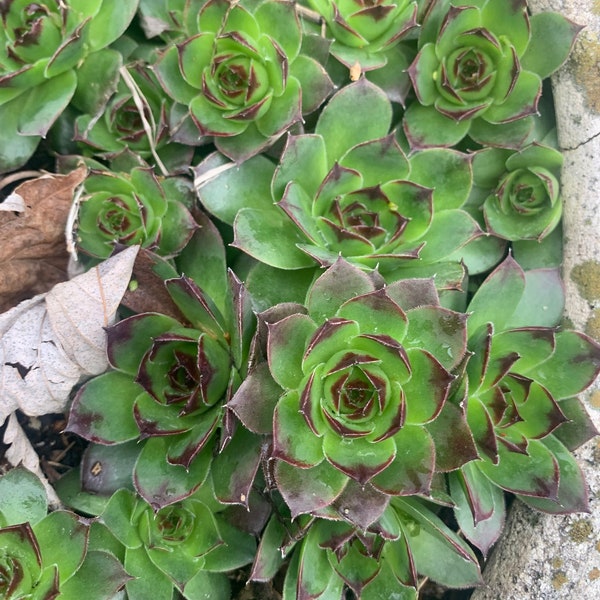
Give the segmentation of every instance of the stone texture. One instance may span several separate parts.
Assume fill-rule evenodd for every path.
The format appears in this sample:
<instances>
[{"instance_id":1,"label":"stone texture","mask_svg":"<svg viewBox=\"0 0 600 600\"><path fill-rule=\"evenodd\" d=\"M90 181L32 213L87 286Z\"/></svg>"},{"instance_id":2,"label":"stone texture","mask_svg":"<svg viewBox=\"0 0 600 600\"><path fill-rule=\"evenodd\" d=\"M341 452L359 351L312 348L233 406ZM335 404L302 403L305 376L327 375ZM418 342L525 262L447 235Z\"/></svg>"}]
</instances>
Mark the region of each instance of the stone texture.
<instances>
[{"instance_id":1,"label":"stone texture","mask_svg":"<svg viewBox=\"0 0 600 600\"><path fill-rule=\"evenodd\" d=\"M567 293L567 317L575 327L600 340L600 0L529 0L533 11L554 10L586 26L580 35L569 60L553 78L559 141L565 160L562 177L562 188L565 205L564 216L565 255L563 271ZM535 512L518 502L514 504L508 519L504 536L496 547L484 572L485 585L474 593L471 600L595 600L600 597L600 442L597 438L575 452L590 487L590 514L551 516ZM600 384L597 383L583 398L596 425L600 429Z\"/></svg>"}]
</instances>

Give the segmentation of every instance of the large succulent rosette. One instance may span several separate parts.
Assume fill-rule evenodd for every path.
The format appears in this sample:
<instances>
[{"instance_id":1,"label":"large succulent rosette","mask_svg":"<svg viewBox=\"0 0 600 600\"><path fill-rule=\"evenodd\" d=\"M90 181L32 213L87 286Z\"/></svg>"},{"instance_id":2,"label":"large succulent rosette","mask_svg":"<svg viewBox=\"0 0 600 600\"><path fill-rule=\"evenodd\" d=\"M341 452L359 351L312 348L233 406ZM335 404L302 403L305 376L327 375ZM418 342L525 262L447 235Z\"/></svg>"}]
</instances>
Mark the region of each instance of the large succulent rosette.
<instances>
[{"instance_id":1,"label":"large succulent rosette","mask_svg":"<svg viewBox=\"0 0 600 600\"><path fill-rule=\"evenodd\" d=\"M435 0L428 8L419 39L420 50L409 70L418 102L410 106L404 118L404 128L412 147L449 146L456 144L467 134L481 143L517 148L529 135L541 90L541 81L559 67L565 59L580 28L559 14L549 12L529 18L525 0L513 1L508 7L504 0L480 0L452 3L447 0ZM552 42L552 51L548 52L545 37L548 26L557 33Z\"/></svg>"},{"instance_id":2,"label":"large succulent rosette","mask_svg":"<svg viewBox=\"0 0 600 600\"><path fill-rule=\"evenodd\" d=\"M121 489L112 495L100 517L101 521L124 547L124 564L134 579L125 584L129 600L143 600L150 597L160 600L171 599L175 588L187 599L192 600L209 597L216 600L229 600L231 592L229 581L225 572L238 568L251 561L255 548L255 542L252 536L237 529L215 511L222 511L223 507L196 494L179 502L156 510L129 490Z\"/></svg>"},{"instance_id":3,"label":"large succulent rosette","mask_svg":"<svg viewBox=\"0 0 600 600\"><path fill-rule=\"evenodd\" d=\"M78 233L78 245L85 253L98 258L108 258L116 244L133 245L139 244L164 256L174 255L184 247L197 227L187 207L191 205L191 192L185 181L177 178L159 180L149 168L136 167L129 174L106 171L92 171L83 183L82 201L79 212Z\"/></svg>"},{"instance_id":4,"label":"large succulent rosette","mask_svg":"<svg viewBox=\"0 0 600 600\"><path fill-rule=\"evenodd\" d=\"M187 105L201 135L216 137L215 143L221 152L236 160L242 160L260 152L293 124L301 120L302 113L316 109L331 91L332 85L325 71L315 60L300 53L301 29L292 4L287 2L261 2L252 13L240 4L231 5L224 0L210 0L201 10L198 23L200 33L166 50L155 66L156 72L166 92L178 102Z\"/></svg>"},{"instance_id":5,"label":"large succulent rosette","mask_svg":"<svg viewBox=\"0 0 600 600\"><path fill-rule=\"evenodd\" d=\"M562 215L562 200L560 194L560 173L563 161L561 153L553 148L534 142L518 152L511 152L496 148L489 148L476 153L473 160L474 178L477 209L482 210L487 230L494 235L511 241L526 240L542 240L556 228Z\"/></svg>"},{"instance_id":6,"label":"large succulent rosette","mask_svg":"<svg viewBox=\"0 0 600 600\"><path fill-rule=\"evenodd\" d=\"M135 14L139 0L126 0L117 4L100 0L79 0L31 2L27 0L10 0L3 3L0 12L1 21L0 36L1 55L0 62L0 119L4 125L0 134L0 172L18 167L25 163L55 121L72 99L81 106L96 107L103 94L104 86L99 85L93 70L101 68L105 74L104 83L111 85L121 61L120 54L105 48L122 34ZM81 92L93 80L95 92Z\"/></svg>"},{"instance_id":7,"label":"large succulent rosette","mask_svg":"<svg viewBox=\"0 0 600 600\"><path fill-rule=\"evenodd\" d=\"M257 157L247 168L231 169L205 184L202 174L215 163L213 156L197 167L196 185L202 203L218 217L234 223L234 244L262 263L281 269L300 269L318 264L331 265L339 256L367 270L378 267L384 275L410 264L438 264L482 232L475 220L460 208L468 197L472 178L470 160L465 154L445 149L418 152L408 159L389 130L392 118L391 103L381 89L364 79L342 89L329 102L320 115L314 134L290 136L277 168ZM346 114L353 114L353 127L348 127ZM270 186L271 198L264 195Z\"/></svg>"},{"instance_id":8,"label":"large succulent rosette","mask_svg":"<svg viewBox=\"0 0 600 600\"><path fill-rule=\"evenodd\" d=\"M353 494L359 493L350 481L362 487L364 493L391 495L428 494L435 471L451 469L474 457L473 447L459 408L445 402L455 377L452 372L466 352L466 315L440 307L434 285L431 280L406 280L378 288L370 276L340 259L315 282L309 293L306 312L290 304L263 314L268 330L266 350L268 370L258 367L228 404L251 431L261 431L260 414L273 411L273 453L276 484L294 515L316 511L333 503L350 485ZM290 314L278 319L284 311L288 306Z\"/></svg>"}]
</instances>

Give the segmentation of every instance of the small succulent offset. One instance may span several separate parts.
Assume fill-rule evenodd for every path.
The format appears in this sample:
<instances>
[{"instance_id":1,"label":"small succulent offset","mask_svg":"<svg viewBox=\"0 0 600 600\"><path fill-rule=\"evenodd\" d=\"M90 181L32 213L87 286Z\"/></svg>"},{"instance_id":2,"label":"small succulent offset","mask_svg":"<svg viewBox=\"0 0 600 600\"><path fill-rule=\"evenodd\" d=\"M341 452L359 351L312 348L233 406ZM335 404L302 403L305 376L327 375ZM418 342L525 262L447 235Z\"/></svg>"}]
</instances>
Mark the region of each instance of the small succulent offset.
<instances>
[{"instance_id":1,"label":"small succulent offset","mask_svg":"<svg viewBox=\"0 0 600 600\"><path fill-rule=\"evenodd\" d=\"M428 7L419 38L419 53L408 70L419 102L411 104L404 117L404 129L412 147L453 146L468 134L479 143L518 148L531 133L532 117L536 112L541 90L541 80L555 71L566 59L580 27L559 14L547 12L532 16L528 16L526 0L507 3L503 0L470 0L466 1L434 0ZM546 36L550 27L553 31L552 48L548 48Z\"/></svg>"},{"instance_id":2,"label":"small succulent offset","mask_svg":"<svg viewBox=\"0 0 600 600\"><path fill-rule=\"evenodd\" d=\"M228 405L251 431L256 431L272 411L274 475L277 487L294 516L317 512L335 502L370 495L385 505L387 496L430 494L434 473L457 468L475 456L473 443L460 408L446 402L454 379L453 369L464 359L466 351L466 315L440 307L432 280L401 280L385 287L375 284L378 279L340 259L315 282L307 296L307 308L291 304L280 307L289 314L274 321L274 312L262 314L268 329L266 348L268 372L259 368L248 376L251 383L241 387Z\"/></svg>"},{"instance_id":3,"label":"small succulent offset","mask_svg":"<svg viewBox=\"0 0 600 600\"><path fill-rule=\"evenodd\" d=\"M94 600L110 600L129 578L117 558L105 551L94 549L94 541L90 536L90 527L82 518L71 512L60 510L47 514L48 506L45 490L37 476L23 468L16 468L0 478L0 494L2 501L0 512L0 596L6 600L21 600L27 598L38 600L53 600L59 597L65 600L75 600L84 596ZM99 571L104 575L98 580Z\"/></svg>"},{"instance_id":4,"label":"small succulent offset","mask_svg":"<svg viewBox=\"0 0 600 600\"><path fill-rule=\"evenodd\" d=\"M158 179L150 168L136 167L129 173L116 173L105 170L92 170L84 182L78 224L79 247L88 255L98 258L107 258L113 251L115 244L130 245L138 244L146 248L154 249L159 255L172 256L181 251L198 227L188 209L192 204L190 189L184 180L176 178Z\"/></svg>"},{"instance_id":5,"label":"small succulent offset","mask_svg":"<svg viewBox=\"0 0 600 600\"><path fill-rule=\"evenodd\" d=\"M138 0L127 0L117 3L101 0L46 0L42 2L32 2L28 0L7 0L0 7L0 44L2 51L0 58L0 80L2 84L0 95L0 119L4 125L0 133L0 173L19 167L30 158L42 137L46 135L51 126L71 101L83 107L97 107L102 100L104 89L98 82L95 71L100 68L105 75L103 84L111 86L122 61L120 53L106 48L124 32L137 10Z\"/></svg>"},{"instance_id":6,"label":"small succulent offset","mask_svg":"<svg viewBox=\"0 0 600 600\"><path fill-rule=\"evenodd\" d=\"M301 120L302 114L315 110L331 91L332 85L323 67L312 58L300 53L302 37L300 25L292 4L284 1L270 1L245 4L231 3L225 0L209 0L200 11L198 18L199 33L175 46L168 47L155 65L155 71L166 92L178 102L188 106L201 136L215 136L215 144L222 153L239 162L262 151L293 125Z\"/></svg>"},{"instance_id":7,"label":"small succulent offset","mask_svg":"<svg viewBox=\"0 0 600 600\"><path fill-rule=\"evenodd\" d=\"M231 596L229 580L225 573L251 562L255 551L255 541L252 536L237 529L220 514L225 507L214 502L207 504L205 498L191 496L177 503L156 510L129 490L121 489L112 495L99 519L124 547L124 564L129 574L135 577L126 583L126 589L129 600L144 600L150 597L157 600L171 600L175 588L188 600L199 600L205 598L217 600L228 600Z\"/></svg>"},{"instance_id":8,"label":"small succulent offset","mask_svg":"<svg viewBox=\"0 0 600 600\"><path fill-rule=\"evenodd\" d=\"M554 148L534 142L517 152L513 152L496 148L489 148L476 152L473 159L474 184L479 200L477 208L482 209L488 232L494 235L511 241L526 240L542 240L556 228L562 215L562 204L560 194L560 173L563 162L562 154Z\"/></svg>"}]
</instances>

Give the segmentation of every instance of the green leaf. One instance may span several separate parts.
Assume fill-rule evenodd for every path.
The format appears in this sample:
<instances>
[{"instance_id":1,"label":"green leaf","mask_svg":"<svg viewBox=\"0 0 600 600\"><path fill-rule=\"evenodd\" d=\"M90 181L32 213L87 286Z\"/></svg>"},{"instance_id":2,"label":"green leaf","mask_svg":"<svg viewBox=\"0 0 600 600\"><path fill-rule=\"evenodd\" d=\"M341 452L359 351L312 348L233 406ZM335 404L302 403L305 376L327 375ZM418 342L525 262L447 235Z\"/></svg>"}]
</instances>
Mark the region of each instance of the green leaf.
<instances>
[{"instance_id":1,"label":"green leaf","mask_svg":"<svg viewBox=\"0 0 600 600\"><path fill-rule=\"evenodd\" d=\"M84 113L95 115L104 108L111 96L116 91L119 78L119 69L122 65L123 61L122 55L115 50L106 49L88 55L81 65L77 66L77 86L72 101L74 106ZM98 73L102 73L102 78L98 78Z\"/></svg>"},{"instance_id":2,"label":"green leaf","mask_svg":"<svg viewBox=\"0 0 600 600\"><path fill-rule=\"evenodd\" d=\"M60 586L60 598L66 600L79 600L89 596L92 589L94 600L111 600L117 592L131 577L124 569L120 562L111 554L101 551L92 550L87 553L85 560L76 574ZM152 597L158 600L158 596L153 594ZM97 577L100 572L103 577Z\"/></svg>"},{"instance_id":3,"label":"green leaf","mask_svg":"<svg viewBox=\"0 0 600 600\"><path fill-rule=\"evenodd\" d=\"M297 56L300 49L302 34L298 18L293 6L285 2L263 2L253 14L262 31L272 37L282 49L290 62Z\"/></svg>"},{"instance_id":4,"label":"green leaf","mask_svg":"<svg viewBox=\"0 0 600 600\"><path fill-rule=\"evenodd\" d=\"M240 530L229 523L226 519L216 515L216 521L220 538L223 543L212 549L205 557L204 569L208 571L221 573L238 569L252 562L257 550L255 537L251 534Z\"/></svg>"},{"instance_id":5,"label":"green leaf","mask_svg":"<svg viewBox=\"0 0 600 600\"><path fill-rule=\"evenodd\" d=\"M535 72L543 79L549 76L561 66L569 55L575 40L582 27L558 13L545 11L534 15L530 17L531 33L531 39L526 51L521 58L521 64L524 69ZM551 40L550 45L547 40Z\"/></svg>"},{"instance_id":6,"label":"green leaf","mask_svg":"<svg viewBox=\"0 0 600 600\"><path fill-rule=\"evenodd\" d=\"M188 497L195 492L205 480L208 473L212 455L212 448L209 443L195 458L187 469L180 465L172 465L167 462L167 455L169 448L169 439L164 437L152 437L146 441L136 464L134 474L134 484L137 491L155 510L174 503Z\"/></svg>"},{"instance_id":7,"label":"green leaf","mask_svg":"<svg viewBox=\"0 0 600 600\"><path fill-rule=\"evenodd\" d=\"M179 65L179 56L177 48L174 44L166 48L153 66L153 70L157 77L159 82L168 95L178 102L187 106L198 93L198 90L187 83L183 78L180 72Z\"/></svg>"},{"instance_id":8,"label":"green leaf","mask_svg":"<svg viewBox=\"0 0 600 600\"><path fill-rule=\"evenodd\" d=\"M283 563L285 558L283 553L280 549L283 545L287 536L287 530L277 515L273 515L269 520L261 536L259 544L252 567L252 571L249 578L250 581L268 581L273 578Z\"/></svg>"},{"instance_id":9,"label":"green leaf","mask_svg":"<svg viewBox=\"0 0 600 600\"><path fill-rule=\"evenodd\" d=\"M527 455L511 451L502 443L498 444L499 463L495 465L486 460L479 463L480 470L494 483L503 489L514 493L556 500L558 494L560 471L559 464L553 453L539 440L529 440L527 448Z\"/></svg>"},{"instance_id":10,"label":"green leaf","mask_svg":"<svg viewBox=\"0 0 600 600\"><path fill-rule=\"evenodd\" d=\"M126 548L131 549L138 548L142 545L142 541L139 535L138 527L133 524L132 519L138 503L136 496L132 491L124 489L120 489L112 495L100 517L100 519L111 532Z\"/></svg>"},{"instance_id":11,"label":"green leaf","mask_svg":"<svg viewBox=\"0 0 600 600\"><path fill-rule=\"evenodd\" d=\"M98 50L107 46L119 38L126 30L134 16L138 8L139 0L103 0L100 9L92 19L88 29L88 42L92 51Z\"/></svg>"},{"instance_id":12,"label":"green leaf","mask_svg":"<svg viewBox=\"0 0 600 600\"><path fill-rule=\"evenodd\" d=\"M379 600L383 599L406 600L417 600L418 593L415 587L405 585L397 580L392 569L397 567L395 565L391 566L392 560L387 559L387 553L380 562L380 571L376 577L361 591L361 600Z\"/></svg>"},{"instance_id":13,"label":"green leaf","mask_svg":"<svg viewBox=\"0 0 600 600\"><path fill-rule=\"evenodd\" d=\"M46 492L39 478L28 470L22 467L17 467L4 474L0 479L0 497L2 501L0 508L0 526L10 525L27 522L33 525L45 517L48 509L48 504Z\"/></svg>"},{"instance_id":14,"label":"green leaf","mask_svg":"<svg viewBox=\"0 0 600 600\"><path fill-rule=\"evenodd\" d=\"M124 565L127 571L134 579L126 583L127 598L130 600L146 600L151 597L154 600L173 600L173 582L151 562L144 548L139 548L126 551Z\"/></svg>"},{"instance_id":15,"label":"green leaf","mask_svg":"<svg viewBox=\"0 0 600 600\"><path fill-rule=\"evenodd\" d=\"M292 518L302 514L318 510L328 506L342 493L348 481L348 477L330 465L326 460L316 466L309 469L302 469L279 460L275 463L274 473L277 486L286 503L290 509Z\"/></svg>"},{"instance_id":16,"label":"green leaf","mask_svg":"<svg viewBox=\"0 0 600 600\"><path fill-rule=\"evenodd\" d=\"M33 529L41 551L43 565L49 565L53 563L57 565L61 582L67 581L79 568L83 561L86 554L88 541L88 526L84 524L83 520L73 513L62 510L58 510L49 514L41 521L36 524Z\"/></svg>"},{"instance_id":17,"label":"green leaf","mask_svg":"<svg viewBox=\"0 0 600 600\"><path fill-rule=\"evenodd\" d=\"M482 24L487 27L495 36L506 36L510 43L515 49L518 56L522 55L529 42L530 36L527 14L527 3L523 0L517 0L507 6L504 0L488 0L484 5L481 11L482 17ZM546 40L551 39L547 36Z\"/></svg>"},{"instance_id":18,"label":"green leaf","mask_svg":"<svg viewBox=\"0 0 600 600\"><path fill-rule=\"evenodd\" d=\"M272 204L270 188L275 166L266 156L258 155L238 165L231 163L224 157L217 153L213 153L193 169L195 179L194 184L199 199L202 204L210 213L226 223L232 225L238 211L243 208L268 209Z\"/></svg>"},{"instance_id":19,"label":"green leaf","mask_svg":"<svg viewBox=\"0 0 600 600\"><path fill-rule=\"evenodd\" d=\"M260 209L246 208L239 211L234 222L235 237L233 246L242 250L258 260L276 268L287 269L300 269L315 265L314 261L307 255L297 248L297 244L306 242L306 238L302 233L279 207L272 206L268 209Z\"/></svg>"},{"instance_id":20,"label":"green leaf","mask_svg":"<svg viewBox=\"0 0 600 600\"><path fill-rule=\"evenodd\" d=\"M406 111L403 118L403 128L412 150L416 150L437 147L450 147L459 143L470 130L471 120L456 121L440 113L432 106L426 106L413 102Z\"/></svg>"},{"instance_id":21,"label":"green leaf","mask_svg":"<svg viewBox=\"0 0 600 600\"><path fill-rule=\"evenodd\" d=\"M534 125L534 119L531 115L507 123L497 124L490 123L481 118L477 118L472 121L469 131L469 136L475 141L483 146L496 146L504 148L520 149L532 133Z\"/></svg>"},{"instance_id":22,"label":"green leaf","mask_svg":"<svg viewBox=\"0 0 600 600\"><path fill-rule=\"evenodd\" d=\"M454 150L434 148L413 153L410 158L410 180L419 184L433 189L433 197L435 212L461 207L466 201L471 190L472 180L472 169L471 164L472 160L470 156Z\"/></svg>"},{"instance_id":23,"label":"green leaf","mask_svg":"<svg viewBox=\"0 0 600 600\"><path fill-rule=\"evenodd\" d=\"M522 329L499 332L492 337L492 345L491 354L495 357L507 356L513 352L518 353L519 358L510 368L517 373L526 373L550 357L555 350L554 329L527 327Z\"/></svg>"},{"instance_id":24,"label":"green leaf","mask_svg":"<svg viewBox=\"0 0 600 600\"><path fill-rule=\"evenodd\" d=\"M129 375L114 371L110 371L88 381L86 385L80 389L73 402L66 430L73 432L90 441L107 444L120 443L139 438L139 431L133 415L133 405L136 398L143 390Z\"/></svg>"},{"instance_id":25,"label":"green leaf","mask_svg":"<svg viewBox=\"0 0 600 600\"><path fill-rule=\"evenodd\" d=\"M473 552L467 544L452 531L432 512L416 499L404 498L393 498L392 503L398 511L404 533L408 539L408 544L412 553L416 570L420 574L426 576L443 585L454 587L470 587L481 583L481 575L479 565Z\"/></svg>"},{"instance_id":26,"label":"green leaf","mask_svg":"<svg viewBox=\"0 0 600 600\"><path fill-rule=\"evenodd\" d=\"M330 167L346 153L352 147L363 142L381 138L387 135L391 123L392 113L391 105L384 92L364 78L343 88L332 97L321 113L315 130L316 134L323 136L327 150L328 166Z\"/></svg>"},{"instance_id":27,"label":"green leaf","mask_svg":"<svg viewBox=\"0 0 600 600\"><path fill-rule=\"evenodd\" d=\"M50 128L69 103L75 91L77 80L75 72L70 70L47 81L31 90L27 94L19 96L20 109L18 114L17 131L24 136L40 136L45 137Z\"/></svg>"},{"instance_id":28,"label":"green leaf","mask_svg":"<svg viewBox=\"0 0 600 600\"><path fill-rule=\"evenodd\" d=\"M303 542L300 552L300 560L298 578L298 591L301 597L312 598L328 598L327 591L331 587L333 579L338 579L337 575L331 567L326 550L320 546L320 528L316 526L309 529L308 535Z\"/></svg>"},{"instance_id":29,"label":"green leaf","mask_svg":"<svg viewBox=\"0 0 600 600\"><path fill-rule=\"evenodd\" d=\"M285 90L280 96L273 96L270 106L266 114L255 121L257 130L266 138L279 135L289 128L292 124L301 120L301 97L302 93L299 81L293 77L288 77Z\"/></svg>"},{"instance_id":30,"label":"green leaf","mask_svg":"<svg viewBox=\"0 0 600 600\"><path fill-rule=\"evenodd\" d=\"M307 114L311 113L318 108L331 93L334 88L333 83L323 66L312 57L301 54L297 57L289 67L290 75L299 81L302 92L302 113Z\"/></svg>"},{"instance_id":31,"label":"green leaf","mask_svg":"<svg viewBox=\"0 0 600 600\"><path fill-rule=\"evenodd\" d=\"M0 122L3 124L0 128L0 173L3 173L15 170L24 165L34 153L40 141L40 136L27 136L21 135L18 126L21 116L24 103L28 98L19 96L17 98L4 104L0 105Z\"/></svg>"},{"instance_id":32,"label":"green leaf","mask_svg":"<svg viewBox=\"0 0 600 600\"><path fill-rule=\"evenodd\" d=\"M468 329L469 337L473 336L478 330L489 322L493 322L496 331L507 329L511 319L525 291L525 276L523 271L510 255L491 273L481 285L471 300L468 309L471 314L468 321Z\"/></svg>"}]
</instances>

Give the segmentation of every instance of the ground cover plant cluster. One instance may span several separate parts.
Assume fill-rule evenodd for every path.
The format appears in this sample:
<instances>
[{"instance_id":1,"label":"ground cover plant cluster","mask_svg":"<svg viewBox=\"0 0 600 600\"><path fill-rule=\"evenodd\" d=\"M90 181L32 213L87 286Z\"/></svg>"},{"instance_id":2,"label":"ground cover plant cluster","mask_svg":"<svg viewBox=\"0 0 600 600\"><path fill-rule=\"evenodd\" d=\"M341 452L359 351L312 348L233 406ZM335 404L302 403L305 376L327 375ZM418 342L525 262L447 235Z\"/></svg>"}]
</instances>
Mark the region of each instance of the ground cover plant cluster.
<instances>
[{"instance_id":1,"label":"ground cover plant cluster","mask_svg":"<svg viewBox=\"0 0 600 600\"><path fill-rule=\"evenodd\" d=\"M571 451L597 434L578 395L592 384L600 370L600 345L562 323L560 154L547 80L566 60L580 27L557 13L530 14L523 0L1 0L0 172L13 174L51 160L53 175L20 185L5 203L12 219L31 206L32 183L40 197L62 194L72 208L63 218L74 277L0 315L2 370L0 420L5 421L4 445L15 450L23 417L66 412L66 431L85 446L80 462L48 488L31 470L15 466L0 478L0 595L7 599L230 599L263 582L262 595L286 600L417 599L426 580L456 590L480 585L482 565L503 530L507 499L514 496L534 509L560 514L587 510L587 486Z\"/></svg>"}]
</instances>

